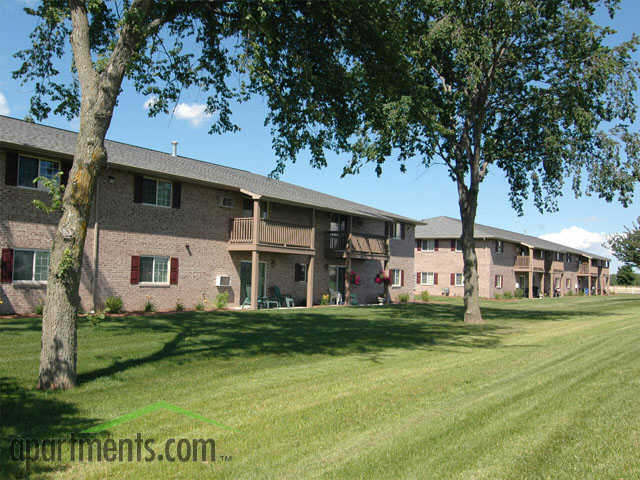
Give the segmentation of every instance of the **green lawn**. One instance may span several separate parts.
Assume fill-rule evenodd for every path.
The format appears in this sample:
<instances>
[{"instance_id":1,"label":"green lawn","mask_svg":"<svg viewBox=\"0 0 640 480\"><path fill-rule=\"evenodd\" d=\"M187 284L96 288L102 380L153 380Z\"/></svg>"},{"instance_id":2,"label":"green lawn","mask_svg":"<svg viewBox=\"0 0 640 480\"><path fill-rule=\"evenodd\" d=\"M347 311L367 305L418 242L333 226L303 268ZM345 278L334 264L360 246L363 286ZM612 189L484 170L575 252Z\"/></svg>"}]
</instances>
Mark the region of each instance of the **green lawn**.
<instances>
[{"instance_id":1,"label":"green lawn","mask_svg":"<svg viewBox=\"0 0 640 480\"><path fill-rule=\"evenodd\" d=\"M570 297L556 299L484 302L484 326L468 326L460 322L460 300L418 305L258 312L193 313L112 319L95 326L82 322L79 329L79 356L80 386L73 391L45 394L34 390L38 364L40 320L0 320L0 368L2 452L0 476L21 475L24 464L7 462L7 437L52 437L68 435L162 400L233 427L231 431L171 412L157 412L108 430L113 439L134 437L139 432L159 443L168 438L215 438L218 455L232 456L231 462L69 463L58 465L32 461L30 477L79 478L365 478L639 478L640 465L640 299L618 296L606 298Z\"/></svg>"}]
</instances>

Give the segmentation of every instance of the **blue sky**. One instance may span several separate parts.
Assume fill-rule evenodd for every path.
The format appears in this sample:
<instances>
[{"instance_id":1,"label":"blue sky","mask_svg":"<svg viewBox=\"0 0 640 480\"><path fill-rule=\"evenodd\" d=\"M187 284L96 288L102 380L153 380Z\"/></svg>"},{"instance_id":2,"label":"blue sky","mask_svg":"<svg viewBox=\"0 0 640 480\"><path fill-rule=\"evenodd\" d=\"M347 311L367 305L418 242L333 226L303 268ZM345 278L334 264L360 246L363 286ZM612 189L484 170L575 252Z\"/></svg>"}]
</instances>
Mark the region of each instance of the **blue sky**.
<instances>
[{"instance_id":1,"label":"blue sky","mask_svg":"<svg viewBox=\"0 0 640 480\"><path fill-rule=\"evenodd\" d=\"M260 97L234 107L234 120L241 128L240 133L208 136L208 119L203 114L204 92L193 91L185 92L173 115L149 119L144 108L146 99L125 86L125 91L121 96L107 137L111 139L169 152L172 140L178 140L181 155L265 174L271 171L275 163L270 134L263 124L266 111L265 103ZM322 170L310 168L306 155L301 155L296 163L288 167L282 179L300 185L418 219L441 215L459 217L456 189L442 166L435 166L426 171L417 163L408 165L408 172L402 175L396 163L389 161L381 178L376 177L372 168L366 169L359 175L340 179L340 172L347 158L329 155L329 166ZM531 203L526 204L525 215L519 218L507 201L508 185L500 171L494 169L483 183L480 195L477 222L539 236L596 252L606 252L600 245L605 235L619 231L640 215L640 197L628 208L594 198L575 199L569 190L559 202L560 211L552 214L540 214ZM32 20L21 9L27 4L34 4L37 0L1 0L0 5L3 27L0 31L0 113L23 119L27 112L31 90L11 78L11 72L19 66L11 54L28 45L28 34L32 28ZM640 1L624 0L622 7L612 22L602 11L597 16L599 21L610 25L618 31L617 40L627 40L637 28L640 15ZM77 129L78 121L68 121L63 118L51 117L44 123L62 128Z\"/></svg>"}]
</instances>

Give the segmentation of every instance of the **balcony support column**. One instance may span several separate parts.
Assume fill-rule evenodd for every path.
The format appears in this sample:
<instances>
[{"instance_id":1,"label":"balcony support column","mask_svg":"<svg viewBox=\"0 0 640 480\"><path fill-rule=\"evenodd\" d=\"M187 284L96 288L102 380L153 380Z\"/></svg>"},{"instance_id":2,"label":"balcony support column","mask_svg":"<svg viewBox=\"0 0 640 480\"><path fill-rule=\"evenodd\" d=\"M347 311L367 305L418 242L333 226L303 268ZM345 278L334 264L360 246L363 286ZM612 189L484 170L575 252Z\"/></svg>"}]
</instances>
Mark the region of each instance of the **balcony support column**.
<instances>
[{"instance_id":1,"label":"balcony support column","mask_svg":"<svg viewBox=\"0 0 640 480\"><path fill-rule=\"evenodd\" d=\"M531 300L533 297L533 248L529 247L529 292L528 296Z\"/></svg>"},{"instance_id":2,"label":"balcony support column","mask_svg":"<svg viewBox=\"0 0 640 480\"><path fill-rule=\"evenodd\" d=\"M587 277L588 279L587 286L588 284L588 295L591 295L591 274L589 273Z\"/></svg>"},{"instance_id":3,"label":"balcony support column","mask_svg":"<svg viewBox=\"0 0 640 480\"><path fill-rule=\"evenodd\" d=\"M345 305L350 305L351 287L351 280L352 258L351 259L352 251L352 232L353 218L350 214L348 217L346 247L345 245L346 263L345 286L345 297L344 301Z\"/></svg>"},{"instance_id":4,"label":"balcony support column","mask_svg":"<svg viewBox=\"0 0 640 480\"><path fill-rule=\"evenodd\" d=\"M252 234L253 243L255 248L252 252L251 277L251 309L258 309L259 258L259 253L257 250L257 246L259 238L259 227L260 205L259 199L255 198L253 200L253 211Z\"/></svg>"},{"instance_id":5,"label":"balcony support column","mask_svg":"<svg viewBox=\"0 0 640 480\"><path fill-rule=\"evenodd\" d=\"M542 298L544 297L545 293L545 277L546 273L543 271L541 275L541 279L540 292L539 297Z\"/></svg>"},{"instance_id":6,"label":"balcony support column","mask_svg":"<svg viewBox=\"0 0 640 480\"><path fill-rule=\"evenodd\" d=\"M306 297L307 295L306 304L307 308L311 308L313 306L314 294L314 286L315 278L314 274L315 270L315 254L310 256L307 269L307 288ZM315 250L316 222L315 209L311 209L311 236L310 243L311 248Z\"/></svg>"}]
</instances>

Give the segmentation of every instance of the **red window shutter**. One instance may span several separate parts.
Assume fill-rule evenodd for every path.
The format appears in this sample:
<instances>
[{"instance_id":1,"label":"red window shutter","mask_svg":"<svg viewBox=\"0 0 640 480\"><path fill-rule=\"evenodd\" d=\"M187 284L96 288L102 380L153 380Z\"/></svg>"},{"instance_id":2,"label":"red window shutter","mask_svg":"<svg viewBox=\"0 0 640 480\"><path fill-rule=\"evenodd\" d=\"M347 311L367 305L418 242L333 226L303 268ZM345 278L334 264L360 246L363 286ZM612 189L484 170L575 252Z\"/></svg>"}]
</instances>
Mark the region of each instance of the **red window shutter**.
<instances>
[{"instance_id":1,"label":"red window shutter","mask_svg":"<svg viewBox=\"0 0 640 480\"><path fill-rule=\"evenodd\" d=\"M434 241L434 251L438 251L439 249L439 241L440 240L436 239Z\"/></svg>"},{"instance_id":2,"label":"red window shutter","mask_svg":"<svg viewBox=\"0 0 640 480\"><path fill-rule=\"evenodd\" d=\"M170 284L175 285L179 284L178 283L179 271L179 259L174 257L173 256L170 260Z\"/></svg>"},{"instance_id":3,"label":"red window shutter","mask_svg":"<svg viewBox=\"0 0 640 480\"><path fill-rule=\"evenodd\" d=\"M494 287L498 287L498 275L495 275L494 282Z\"/></svg>"},{"instance_id":4,"label":"red window shutter","mask_svg":"<svg viewBox=\"0 0 640 480\"><path fill-rule=\"evenodd\" d=\"M1 264L1 268L0 281L3 283L12 283L13 255L13 250L8 248L2 249Z\"/></svg>"},{"instance_id":5,"label":"red window shutter","mask_svg":"<svg viewBox=\"0 0 640 480\"><path fill-rule=\"evenodd\" d=\"M421 283L421 272L417 272L416 277L416 281L417 285L420 285Z\"/></svg>"},{"instance_id":6,"label":"red window shutter","mask_svg":"<svg viewBox=\"0 0 640 480\"><path fill-rule=\"evenodd\" d=\"M456 244L456 240L454 239L452 239L451 242L451 251L455 251Z\"/></svg>"},{"instance_id":7,"label":"red window shutter","mask_svg":"<svg viewBox=\"0 0 640 480\"><path fill-rule=\"evenodd\" d=\"M451 273L450 280L450 282L452 286L455 285L455 273Z\"/></svg>"},{"instance_id":8,"label":"red window shutter","mask_svg":"<svg viewBox=\"0 0 640 480\"><path fill-rule=\"evenodd\" d=\"M434 285L438 285L438 273L434 273Z\"/></svg>"},{"instance_id":9,"label":"red window shutter","mask_svg":"<svg viewBox=\"0 0 640 480\"><path fill-rule=\"evenodd\" d=\"M140 280L140 256L132 256L131 259L131 266L130 283L133 284L138 284Z\"/></svg>"},{"instance_id":10,"label":"red window shutter","mask_svg":"<svg viewBox=\"0 0 640 480\"><path fill-rule=\"evenodd\" d=\"M404 286L405 285L404 270L399 271L401 272L401 286Z\"/></svg>"},{"instance_id":11,"label":"red window shutter","mask_svg":"<svg viewBox=\"0 0 640 480\"><path fill-rule=\"evenodd\" d=\"M18 153L14 151L6 151L5 174L5 185L11 185L16 186L18 181Z\"/></svg>"},{"instance_id":12,"label":"red window shutter","mask_svg":"<svg viewBox=\"0 0 640 480\"><path fill-rule=\"evenodd\" d=\"M137 176L134 176L134 203L142 203L143 197L143 176L139 175L135 175Z\"/></svg>"},{"instance_id":13,"label":"red window shutter","mask_svg":"<svg viewBox=\"0 0 640 480\"><path fill-rule=\"evenodd\" d=\"M421 251L422 241L418 239L416 241L416 247L417 251Z\"/></svg>"}]
</instances>

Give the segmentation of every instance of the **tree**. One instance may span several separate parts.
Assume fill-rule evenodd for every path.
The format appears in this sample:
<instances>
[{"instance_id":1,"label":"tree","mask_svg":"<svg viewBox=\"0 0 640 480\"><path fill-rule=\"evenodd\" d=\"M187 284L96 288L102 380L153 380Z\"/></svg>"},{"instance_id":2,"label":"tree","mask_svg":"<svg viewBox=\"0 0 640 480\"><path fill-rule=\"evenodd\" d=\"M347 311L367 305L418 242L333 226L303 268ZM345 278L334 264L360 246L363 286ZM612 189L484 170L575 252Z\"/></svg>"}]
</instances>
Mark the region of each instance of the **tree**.
<instances>
[{"instance_id":1,"label":"tree","mask_svg":"<svg viewBox=\"0 0 640 480\"><path fill-rule=\"evenodd\" d=\"M640 216L637 221L633 223L631 227L626 227L624 232L619 234L615 234L611 236L605 245L612 250L614 256L624 263L619 272L625 267L635 266L636 268L640 268Z\"/></svg>"},{"instance_id":2,"label":"tree","mask_svg":"<svg viewBox=\"0 0 640 480\"><path fill-rule=\"evenodd\" d=\"M557 211L557 199L568 182L576 195L593 193L610 202L617 197L624 206L629 205L639 173L640 141L637 133L630 129L636 114L634 94L639 71L631 56L640 41L637 36L612 47L612 29L596 24L593 17L596 7L607 7L612 17L620 1L574 0L389 0L376 2L376 19L351 23L351 16L336 19L336 29L342 31L349 70L346 80L352 89L342 102L357 114L357 124L338 131L326 144L352 154L343 174L354 174L371 162L379 175L386 160L397 159L403 172L410 161L420 162L426 167L442 162L457 187L462 229L461 239L464 261L464 320L471 323L482 322L478 298L478 279L474 237L474 226L481 184L491 170L502 171L510 185L509 202L520 215L530 195L539 211ZM302 137L316 127L319 108L306 108L292 99L283 105L295 104L296 120L282 124ZM265 65L261 71L278 81L278 71ZM283 171L285 163L279 163L275 171ZM281 99L269 96L272 106ZM330 110L330 101L320 104ZM281 109L274 108L276 118Z\"/></svg>"},{"instance_id":3,"label":"tree","mask_svg":"<svg viewBox=\"0 0 640 480\"><path fill-rule=\"evenodd\" d=\"M633 271L633 267L629 264L624 264L619 268L615 279L617 285L627 286L636 285L636 276Z\"/></svg>"},{"instance_id":4,"label":"tree","mask_svg":"<svg viewBox=\"0 0 640 480\"><path fill-rule=\"evenodd\" d=\"M291 98L304 103L303 95L310 95L316 87L323 92L332 92L325 100L337 104L342 94L342 83L333 81L344 71L333 24L336 14L335 7L356 12L363 9L357 2L327 2L247 0L43 0L37 6L24 11L37 19L29 48L15 53L23 63L13 76L34 86L30 114L40 121L52 113L72 118L80 116L80 126L69 179L62 198L61 215L51 250L50 267L42 328L42 343L38 385L39 389L67 389L76 384L78 290L87 225L97 178L108 163L104 142L122 88L132 88L154 99L149 114L168 113L183 89L195 87L208 92L207 111L216 115L209 133L234 132L237 128L231 120L231 102L245 100L253 92L266 92L280 115L267 119L274 128L274 144L279 155L294 155L307 146L316 151L321 142L312 134L302 137L279 125L291 125L289 111ZM255 65L278 65L279 79L289 85L285 96L267 75L262 75ZM295 42L284 46L277 39L285 36ZM305 83L297 92L298 83Z\"/></svg>"}]
</instances>

